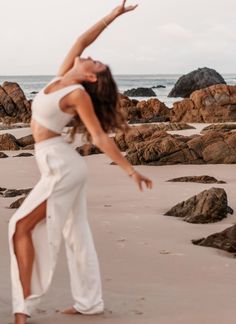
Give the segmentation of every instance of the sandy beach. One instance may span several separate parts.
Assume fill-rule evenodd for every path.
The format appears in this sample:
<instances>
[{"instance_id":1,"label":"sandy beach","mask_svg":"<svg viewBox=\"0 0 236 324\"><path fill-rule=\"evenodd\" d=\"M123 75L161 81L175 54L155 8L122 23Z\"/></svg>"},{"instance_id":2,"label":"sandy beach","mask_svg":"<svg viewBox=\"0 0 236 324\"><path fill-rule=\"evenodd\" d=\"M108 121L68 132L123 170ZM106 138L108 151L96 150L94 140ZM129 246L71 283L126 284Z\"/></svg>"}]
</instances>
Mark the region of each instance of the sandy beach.
<instances>
[{"instance_id":1,"label":"sandy beach","mask_svg":"<svg viewBox=\"0 0 236 324\"><path fill-rule=\"evenodd\" d=\"M190 241L222 230L235 223L235 215L230 215L222 221L214 224L190 224L174 217L162 216L165 212L177 203L213 186L224 188L227 192L229 206L236 210L235 194L236 184L235 165L189 165L157 166L137 166L138 170L153 179L154 187L152 191L139 192L135 185L117 165L110 165L110 159L103 154L85 157L90 171L88 191L88 213L100 262L103 284L104 298L106 307L104 315L92 316L63 316L58 311L72 304L67 266L63 246L58 261L57 270L51 287L29 323L36 324L57 324L91 323L154 324L223 323L221 322L234 323L235 305L236 298L234 290L235 276L235 260L233 256L225 252L211 248L194 246ZM11 305L11 296L7 234L8 221L15 210L6 208L17 198L4 198L0 197L0 244L1 248L0 305L0 324L12 324ZM34 157L11 157L6 159L1 159L0 178L2 187L22 189L33 187L39 178L39 173ZM174 177L206 174L228 182L225 184L171 183L166 181ZM29 134L31 129L8 130L17 137ZM177 132L182 134L197 133L204 125L198 124L197 129ZM16 151L6 151L9 156L15 155Z\"/></svg>"}]
</instances>

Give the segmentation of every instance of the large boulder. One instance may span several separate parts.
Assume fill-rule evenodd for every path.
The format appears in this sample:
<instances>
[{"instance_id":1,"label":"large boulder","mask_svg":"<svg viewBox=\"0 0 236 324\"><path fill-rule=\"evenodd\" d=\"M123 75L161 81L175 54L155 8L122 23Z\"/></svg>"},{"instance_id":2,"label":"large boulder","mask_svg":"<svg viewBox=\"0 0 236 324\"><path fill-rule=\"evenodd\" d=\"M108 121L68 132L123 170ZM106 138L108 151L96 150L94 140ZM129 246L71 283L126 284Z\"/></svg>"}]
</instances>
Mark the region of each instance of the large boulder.
<instances>
[{"instance_id":1,"label":"large boulder","mask_svg":"<svg viewBox=\"0 0 236 324\"><path fill-rule=\"evenodd\" d=\"M141 88L136 88L135 90L135 88L124 91L124 95L126 96L133 97L156 97L156 93L150 88L149 88L139 87Z\"/></svg>"},{"instance_id":2,"label":"large boulder","mask_svg":"<svg viewBox=\"0 0 236 324\"><path fill-rule=\"evenodd\" d=\"M215 85L205 89L196 91L191 94L190 99L185 99L179 102L175 102L171 111L170 120L173 122L178 122L217 123L221 123L225 122L236 121L236 86L229 86L220 84L222 85Z\"/></svg>"},{"instance_id":3,"label":"large boulder","mask_svg":"<svg viewBox=\"0 0 236 324\"><path fill-rule=\"evenodd\" d=\"M204 67L206 68L200 68L197 70L191 72L179 78L174 87L171 91L168 96L171 97L180 97L187 98L196 90L203 89L208 87L212 85L221 84L226 84L226 83L222 76L217 72L213 69L208 68Z\"/></svg>"},{"instance_id":4,"label":"large boulder","mask_svg":"<svg viewBox=\"0 0 236 324\"><path fill-rule=\"evenodd\" d=\"M18 84L13 82L7 82L7 81L3 83L2 88L0 85L0 117L3 121L7 120L7 122L29 122L31 117L31 102L27 100L22 90Z\"/></svg>"},{"instance_id":5,"label":"large boulder","mask_svg":"<svg viewBox=\"0 0 236 324\"><path fill-rule=\"evenodd\" d=\"M234 225L226 229L221 232L212 234L209 236L205 238L191 240L193 244L203 246L216 248L224 250L228 252L235 253L236 253L236 225Z\"/></svg>"},{"instance_id":6,"label":"large boulder","mask_svg":"<svg viewBox=\"0 0 236 324\"><path fill-rule=\"evenodd\" d=\"M1 106L0 113L0 117L5 117L6 115L11 116L13 116L17 114L16 106L15 105L10 96L6 93L4 89L0 86L0 108Z\"/></svg>"},{"instance_id":7,"label":"large boulder","mask_svg":"<svg viewBox=\"0 0 236 324\"><path fill-rule=\"evenodd\" d=\"M8 133L0 135L0 150L19 150L20 148L15 137L12 135Z\"/></svg>"},{"instance_id":8,"label":"large boulder","mask_svg":"<svg viewBox=\"0 0 236 324\"><path fill-rule=\"evenodd\" d=\"M200 193L172 207L169 211L165 213L166 216L170 216L181 217L185 221L191 223L210 223L219 221L226 217L228 213L233 214L233 210L228 206L227 195L224 189L220 188L211 188Z\"/></svg>"}]
</instances>

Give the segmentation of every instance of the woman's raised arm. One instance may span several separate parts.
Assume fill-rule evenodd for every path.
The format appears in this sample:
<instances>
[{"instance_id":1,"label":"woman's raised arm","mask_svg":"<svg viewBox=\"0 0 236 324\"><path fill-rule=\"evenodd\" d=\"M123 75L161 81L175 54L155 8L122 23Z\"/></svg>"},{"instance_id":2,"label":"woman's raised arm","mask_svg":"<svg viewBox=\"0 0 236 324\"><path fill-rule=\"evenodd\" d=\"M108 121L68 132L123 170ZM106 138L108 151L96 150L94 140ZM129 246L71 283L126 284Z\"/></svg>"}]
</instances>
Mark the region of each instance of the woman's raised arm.
<instances>
[{"instance_id":1,"label":"woman's raised arm","mask_svg":"<svg viewBox=\"0 0 236 324\"><path fill-rule=\"evenodd\" d=\"M128 0L123 0L121 5L117 7L109 14L99 21L80 36L79 37L66 56L57 74L59 76L63 76L66 72L72 68L74 61L76 57L81 55L88 46L93 43L106 27L119 16L127 12L134 10L138 5L125 6L127 1Z\"/></svg>"}]
</instances>

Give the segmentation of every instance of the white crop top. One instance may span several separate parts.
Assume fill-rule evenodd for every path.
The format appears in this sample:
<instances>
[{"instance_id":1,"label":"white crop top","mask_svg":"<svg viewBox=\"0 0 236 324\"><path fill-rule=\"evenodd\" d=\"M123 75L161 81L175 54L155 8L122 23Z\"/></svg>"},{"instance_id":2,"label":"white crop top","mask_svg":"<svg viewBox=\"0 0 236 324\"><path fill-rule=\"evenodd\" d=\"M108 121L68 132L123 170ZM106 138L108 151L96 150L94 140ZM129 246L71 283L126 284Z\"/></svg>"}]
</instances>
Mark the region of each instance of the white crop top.
<instances>
[{"instance_id":1,"label":"white crop top","mask_svg":"<svg viewBox=\"0 0 236 324\"><path fill-rule=\"evenodd\" d=\"M84 90L84 87L80 84L73 84L47 94L44 91L48 85L52 83L57 80L61 79L61 77L55 77L36 95L32 103L32 118L42 125L44 127L57 133L61 133L66 124L73 118L73 115L62 111L59 105L61 99L68 94L74 90L79 88Z\"/></svg>"}]
</instances>

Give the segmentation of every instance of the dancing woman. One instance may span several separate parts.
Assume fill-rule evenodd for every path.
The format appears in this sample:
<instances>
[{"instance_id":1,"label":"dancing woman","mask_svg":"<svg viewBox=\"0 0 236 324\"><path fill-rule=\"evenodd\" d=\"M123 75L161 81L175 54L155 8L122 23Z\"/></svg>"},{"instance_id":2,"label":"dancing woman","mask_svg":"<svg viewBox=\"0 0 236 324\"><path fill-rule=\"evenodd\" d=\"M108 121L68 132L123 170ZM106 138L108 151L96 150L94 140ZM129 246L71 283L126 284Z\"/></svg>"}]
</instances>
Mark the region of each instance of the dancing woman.
<instances>
[{"instance_id":1,"label":"dancing woman","mask_svg":"<svg viewBox=\"0 0 236 324\"><path fill-rule=\"evenodd\" d=\"M73 119L75 123L70 134L72 141L79 126L87 137L91 141L114 161L131 177L141 190L143 181L150 190L153 182L136 171L123 156L108 134L111 131L125 126L125 122L119 112L117 87L108 66L90 58L81 58L82 53L101 33L107 26L119 16L136 8L136 6L126 6L126 0L122 4L80 36L66 57L56 77L36 95L32 105L32 113L31 126L35 143L35 156L41 175L39 181L10 220L9 227L9 238L11 262L11 272L13 303L13 312L15 316L15 324L25 324L27 319L49 287L55 268L57 257L62 237L65 243L71 282L71 287L74 304L72 308L67 309L64 313L97 314L104 311L98 260L87 219L86 193L87 168L84 160L61 135L64 126Z\"/></svg>"}]
</instances>

